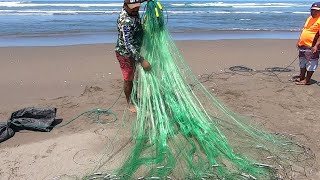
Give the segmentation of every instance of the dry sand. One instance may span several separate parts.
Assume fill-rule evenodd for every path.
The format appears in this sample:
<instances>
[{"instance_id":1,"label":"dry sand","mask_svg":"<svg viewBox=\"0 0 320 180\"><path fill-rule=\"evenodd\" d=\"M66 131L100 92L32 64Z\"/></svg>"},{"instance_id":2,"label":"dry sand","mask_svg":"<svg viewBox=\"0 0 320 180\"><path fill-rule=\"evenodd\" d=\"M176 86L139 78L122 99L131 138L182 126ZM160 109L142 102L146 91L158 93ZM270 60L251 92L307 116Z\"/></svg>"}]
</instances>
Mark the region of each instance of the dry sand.
<instances>
[{"instance_id":1,"label":"dry sand","mask_svg":"<svg viewBox=\"0 0 320 180\"><path fill-rule=\"evenodd\" d=\"M220 41L190 41L176 42L186 61L191 67L194 73L199 76L209 90L235 112L248 116L254 121L264 124L266 129L275 132L294 134L299 141L312 149L316 156L320 158L320 110L320 87L315 83L309 86L298 86L288 81L293 76L298 74L298 61L294 62L295 71L280 74L278 77L258 74L252 76L219 74L208 78L207 74L223 72L225 68L237 65L244 65L257 70L262 70L268 67L286 67L295 59L297 54L294 40L224 40ZM18 47L0 48L1 59L0 64L0 121L6 121L13 111L30 106L49 106L58 108L58 117L68 121L82 112L96 108L108 108L116 101L122 90L122 80L120 69L115 57L113 44L100 44L96 45L89 45L54 47ZM26 131L17 132L14 137L0 144L0 179L57 179L65 174L74 175L81 177L94 168L106 144L111 141L105 136L116 134L116 125L109 124L106 128L85 118L81 118L66 126L55 129L49 133ZM123 94L112 109L115 114L120 118L126 105ZM320 168L320 161L316 160L314 165L315 169L312 176L305 179L320 179L320 173L315 171ZM313 75L314 82L320 80L319 71ZM122 147L120 143L113 145L115 149ZM112 120L111 116L106 119Z\"/></svg>"}]
</instances>

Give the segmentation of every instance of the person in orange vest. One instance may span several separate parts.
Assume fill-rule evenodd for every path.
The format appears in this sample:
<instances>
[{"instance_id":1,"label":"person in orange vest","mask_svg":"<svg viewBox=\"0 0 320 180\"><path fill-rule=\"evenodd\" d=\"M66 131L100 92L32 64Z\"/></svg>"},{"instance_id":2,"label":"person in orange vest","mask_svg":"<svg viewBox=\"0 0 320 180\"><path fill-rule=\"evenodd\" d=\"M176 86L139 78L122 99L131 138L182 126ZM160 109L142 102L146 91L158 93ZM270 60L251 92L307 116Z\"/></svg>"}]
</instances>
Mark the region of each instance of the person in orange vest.
<instances>
[{"instance_id":1,"label":"person in orange vest","mask_svg":"<svg viewBox=\"0 0 320 180\"><path fill-rule=\"evenodd\" d=\"M319 56L318 47L320 44L319 32L320 30L320 2L316 2L314 3L313 3L310 9L311 16L307 18L299 39L297 45L299 52L300 79L295 83L298 85L310 85L311 78L315 70L317 69Z\"/></svg>"}]
</instances>

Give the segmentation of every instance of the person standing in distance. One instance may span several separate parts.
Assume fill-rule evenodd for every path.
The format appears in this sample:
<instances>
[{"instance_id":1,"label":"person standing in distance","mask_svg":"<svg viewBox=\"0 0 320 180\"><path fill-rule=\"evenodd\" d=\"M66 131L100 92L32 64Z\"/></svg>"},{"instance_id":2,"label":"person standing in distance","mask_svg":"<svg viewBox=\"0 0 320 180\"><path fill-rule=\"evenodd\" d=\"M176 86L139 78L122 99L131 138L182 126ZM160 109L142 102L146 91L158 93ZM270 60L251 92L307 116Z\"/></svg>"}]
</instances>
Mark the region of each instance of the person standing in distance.
<instances>
[{"instance_id":1,"label":"person standing in distance","mask_svg":"<svg viewBox=\"0 0 320 180\"><path fill-rule=\"evenodd\" d=\"M295 83L298 85L310 85L312 75L317 68L318 66L318 62L319 56L318 47L320 44L319 36L320 24L320 2L316 2L311 5L310 11L311 15L307 19L304 26L302 31L298 42L297 45L299 52L300 79Z\"/></svg>"}]
</instances>

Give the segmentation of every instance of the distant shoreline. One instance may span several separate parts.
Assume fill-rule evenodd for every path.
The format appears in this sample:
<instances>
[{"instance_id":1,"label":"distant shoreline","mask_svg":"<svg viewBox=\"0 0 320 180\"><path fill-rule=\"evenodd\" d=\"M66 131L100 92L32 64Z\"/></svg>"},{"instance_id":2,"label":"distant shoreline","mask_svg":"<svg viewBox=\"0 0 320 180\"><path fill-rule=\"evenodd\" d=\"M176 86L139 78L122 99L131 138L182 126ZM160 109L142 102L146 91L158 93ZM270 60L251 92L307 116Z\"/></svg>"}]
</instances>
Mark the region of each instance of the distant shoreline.
<instances>
[{"instance_id":1,"label":"distant shoreline","mask_svg":"<svg viewBox=\"0 0 320 180\"><path fill-rule=\"evenodd\" d=\"M116 39L117 33L113 32L98 32L96 33L78 33L56 34L48 34L18 35L0 36L0 47L6 47L29 46L53 46L76 45L90 44L111 43L115 43ZM198 32L178 32L171 33L174 40L212 40L235 39L298 39L301 32L295 31L232 31L228 31L216 30L218 31Z\"/></svg>"}]
</instances>

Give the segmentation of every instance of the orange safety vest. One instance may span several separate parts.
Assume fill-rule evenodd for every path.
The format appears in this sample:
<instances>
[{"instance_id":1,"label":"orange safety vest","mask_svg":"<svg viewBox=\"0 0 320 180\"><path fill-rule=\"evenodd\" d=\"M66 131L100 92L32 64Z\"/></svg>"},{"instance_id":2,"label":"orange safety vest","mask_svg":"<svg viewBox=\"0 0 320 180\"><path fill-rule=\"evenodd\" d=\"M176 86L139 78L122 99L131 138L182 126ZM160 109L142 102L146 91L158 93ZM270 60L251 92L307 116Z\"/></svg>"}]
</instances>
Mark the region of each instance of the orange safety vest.
<instances>
[{"instance_id":1,"label":"orange safety vest","mask_svg":"<svg viewBox=\"0 0 320 180\"><path fill-rule=\"evenodd\" d=\"M316 42L319 36L320 24L320 17L317 18L313 18L311 15L306 21L306 22L300 36L298 44L299 46L303 46L312 47Z\"/></svg>"}]
</instances>

